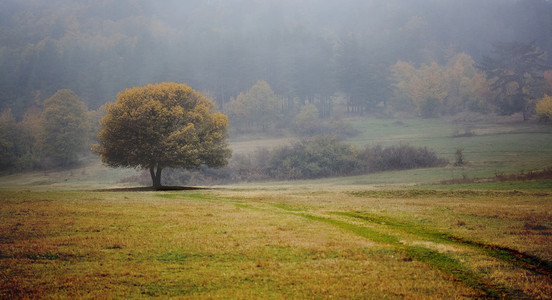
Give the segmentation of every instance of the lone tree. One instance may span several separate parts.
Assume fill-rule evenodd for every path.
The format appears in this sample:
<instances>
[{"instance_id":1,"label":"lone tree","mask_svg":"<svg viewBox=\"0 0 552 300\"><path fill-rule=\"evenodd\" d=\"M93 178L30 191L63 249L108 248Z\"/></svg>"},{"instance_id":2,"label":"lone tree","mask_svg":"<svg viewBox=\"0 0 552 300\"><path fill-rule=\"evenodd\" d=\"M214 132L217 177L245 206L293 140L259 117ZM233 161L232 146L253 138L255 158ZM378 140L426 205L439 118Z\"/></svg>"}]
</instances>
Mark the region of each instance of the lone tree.
<instances>
[{"instance_id":1,"label":"lone tree","mask_svg":"<svg viewBox=\"0 0 552 300\"><path fill-rule=\"evenodd\" d=\"M497 92L497 105L501 113L505 115L510 115L517 112L523 112L523 118L527 121L530 112L537 100L543 96L546 85L546 80L543 73L549 68L545 64L545 53L539 50L534 42L528 44L514 42L510 43L500 43L495 45L496 58L485 57L479 66L480 69L486 73L489 80L494 80L491 84L491 89Z\"/></svg>"},{"instance_id":2,"label":"lone tree","mask_svg":"<svg viewBox=\"0 0 552 300\"><path fill-rule=\"evenodd\" d=\"M184 84L168 83L159 84L132 88L119 93L115 103L106 105L106 114L101 121L102 129L98 136L99 144L94 145L94 151L100 155L104 163L112 167L131 167L143 169L149 169L153 183L153 187L158 190L161 186L161 173L164 168L183 168L190 169L197 168L204 164L210 167L221 167L226 165L231 154L227 141L228 136L227 132L228 124L227 117L219 112L212 112L214 103Z\"/></svg>"}]
</instances>

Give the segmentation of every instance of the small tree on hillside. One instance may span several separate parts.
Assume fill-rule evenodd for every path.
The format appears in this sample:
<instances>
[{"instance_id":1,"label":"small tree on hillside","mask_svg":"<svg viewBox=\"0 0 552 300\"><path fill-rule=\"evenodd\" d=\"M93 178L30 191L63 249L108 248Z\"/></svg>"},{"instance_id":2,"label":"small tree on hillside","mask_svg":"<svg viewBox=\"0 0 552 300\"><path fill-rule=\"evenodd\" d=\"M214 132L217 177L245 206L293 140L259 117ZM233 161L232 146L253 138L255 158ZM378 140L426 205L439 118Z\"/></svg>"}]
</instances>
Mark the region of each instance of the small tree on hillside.
<instances>
[{"instance_id":1,"label":"small tree on hillside","mask_svg":"<svg viewBox=\"0 0 552 300\"><path fill-rule=\"evenodd\" d=\"M245 94L241 93L234 99L232 99L229 105L228 112L233 123L240 127L249 129L252 126L260 127L264 132L281 118L281 106L278 98L267 82L261 80L251 87Z\"/></svg>"},{"instance_id":2,"label":"small tree on hillside","mask_svg":"<svg viewBox=\"0 0 552 300\"><path fill-rule=\"evenodd\" d=\"M12 168L16 159L15 146L14 140L16 140L17 126L15 119L12 114L10 109L0 114L0 168L5 169Z\"/></svg>"},{"instance_id":3,"label":"small tree on hillside","mask_svg":"<svg viewBox=\"0 0 552 300\"><path fill-rule=\"evenodd\" d=\"M184 168L188 169L197 168L204 164L210 167L221 167L226 165L231 153L227 143L227 130L228 124L227 117L219 112L213 112L214 103L184 84L170 83L162 83L154 85L132 88L118 94L116 103L106 105L106 115L101 121L102 129L98 136L99 144L95 145L94 149L101 157L104 163L113 167L132 167L149 170L153 183L153 188L161 188L161 173L164 168Z\"/></svg>"},{"instance_id":4,"label":"small tree on hillside","mask_svg":"<svg viewBox=\"0 0 552 300\"><path fill-rule=\"evenodd\" d=\"M313 104L310 103L303 106L300 111L296 116L295 120L293 123L293 128L296 133L302 136L312 136L320 133L320 126L319 111L317 107Z\"/></svg>"},{"instance_id":5,"label":"small tree on hillside","mask_svg":"<svg viewBox=\"0 0 552 300\"><path fill-rule=\"evenodd\" d=\"M39 146L46 165L59 166L66 166L75 162L78 154L86 151L87 131L87 110L83 102L78 99L77 95L70 90L65 89L57 91L51 98L44 101L44 110L40 119L41 133L39 136Z\"/></svg>"}]
</instances>

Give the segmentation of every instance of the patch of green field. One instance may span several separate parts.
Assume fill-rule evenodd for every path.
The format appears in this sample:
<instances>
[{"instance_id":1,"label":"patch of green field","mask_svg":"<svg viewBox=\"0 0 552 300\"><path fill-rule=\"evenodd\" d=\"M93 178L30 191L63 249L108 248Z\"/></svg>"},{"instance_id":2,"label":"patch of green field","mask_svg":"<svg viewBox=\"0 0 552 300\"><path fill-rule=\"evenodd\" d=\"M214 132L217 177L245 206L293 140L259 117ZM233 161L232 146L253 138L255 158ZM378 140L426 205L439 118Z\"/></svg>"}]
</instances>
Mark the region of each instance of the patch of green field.
<instances>
[{"instance_id":1,"label":"patch of green field","mask_svg":"<svg viewBox=\"0 0 552 300\"><path fill-rule=\"evenodd\" d=\"M552 190L552 180L548 179L541 180L512 181L504 181L471 183L459 184L435 185L429 185L419 186L420 189L432 189L455 190L504 190L533 191L540 191L550 193Z\"/></svg>"},{"instance_id":2,"label":"patch of green field","mask_svg":"<svg viewBox=\"0 0 552 300\"><path fill-rule=\"evenodd\" d=\"M439 177L448 179L461 178L465 176L472 178L482 178L491 177L498 173L517 173L521 171L537 170L552 166L552 126L528 122L492 123L476 122L465 124L455 123L440 119L424 120L394 120L360 119L354 122L356 128L363 132L348 141L358 146L371 145L382 145L409 144L415 146L426 147L437 152L440 156L454 163L456 148L462 148L467 165L453 168L449 167L433 172L420 172L420 178L430 182ZM458 131L462 132L464 126L469 127L473 135L465 137L455 137ZM413 180L420 183L419 178Z\"/></svg>"}]
</instances>

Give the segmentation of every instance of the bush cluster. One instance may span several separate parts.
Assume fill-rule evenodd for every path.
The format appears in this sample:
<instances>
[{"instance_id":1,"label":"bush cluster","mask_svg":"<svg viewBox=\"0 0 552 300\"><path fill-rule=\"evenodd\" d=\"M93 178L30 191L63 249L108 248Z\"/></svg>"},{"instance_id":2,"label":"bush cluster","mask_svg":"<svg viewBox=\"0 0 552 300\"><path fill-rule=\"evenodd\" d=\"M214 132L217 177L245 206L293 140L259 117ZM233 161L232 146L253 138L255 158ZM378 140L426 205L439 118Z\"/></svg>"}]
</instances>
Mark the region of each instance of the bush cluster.
<instances>
[{"instance_id":1,"label":"bush cluster","mask_svg":"<svg viewBox=\"0 0 552 300\"><path fill-rule=\"evenodd\" d=\"M269 155L267 163L264 168L264 172L269 178L285 180L292 179L306 179L337 176L353 173L359 169L359 165L354 148L338 141L337 137L327 136L318 136L295 143L290 146L282 147L273 151Z\"/></svg>"},{"instance_id":2,"label":"bush cluster","mask_svg":"<svg viewBox=\"0 0 552 300\"><path fill-rule=\"evenodd\" d=\"M165 184L189 184L193 185L210 184L217 184L246 181L284 180L313 179L327 177L350 176L390 170L400 170L441 166L447 164L446 160L440 158L432 151L424 147L416 147L408 145L400 145L387 147L377 146L370 146L360 149L342 142L337 137L320 135L277 148L273 150L261 149L249 154L239 154L233 156L228 167L217 170L204 168L194 171L187 170L183 171L171 170L166 172Z\"/></svg>"},{"instance_id":3,"label":"bush cluster","mask_svg":"<svg viewBox=\"0 0 552 300\"><path fill-rule=\"evenodd\" d=\"M359 154L357 158L363 165L364 169L364 173L395 170L402 170L420 168L436 167L446 165L447 161L437 156L435 152L430 150L425 147L416 147L408 145L398 145L385 148L379 146L371 147L367 147Z\"/></svg>"}]
</instances>

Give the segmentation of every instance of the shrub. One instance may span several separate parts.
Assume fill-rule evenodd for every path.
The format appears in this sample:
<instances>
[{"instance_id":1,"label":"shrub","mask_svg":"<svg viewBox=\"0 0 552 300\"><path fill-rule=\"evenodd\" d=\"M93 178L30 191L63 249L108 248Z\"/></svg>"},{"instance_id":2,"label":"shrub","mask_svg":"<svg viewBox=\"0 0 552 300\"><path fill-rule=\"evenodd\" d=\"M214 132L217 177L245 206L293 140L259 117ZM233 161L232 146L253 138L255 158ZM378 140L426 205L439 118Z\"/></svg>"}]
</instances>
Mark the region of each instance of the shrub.
<instances>
[{"instance_id":1,"label":"shrub","mask_svg":"<svg viewBox=\"0 0 552 300\"><path fill-rule=\"evenodd\" d=\"M425 148L415 147L407 145L393 146L385 148L379 146L367 147L360 153L354 147L340 142L336 137L322 136L317 137L297 143L289 147L282 147L273 152L269 160L267 173L268 177L278 179L304 179L335 176L347 176L380 171L409 169L441 166L447 164L446 160L438 158L436 153Z\"/></svg>"},{"instance_id":2,"label":"shrub","mask_svg":"<svg viewBox=\"0 0 552 300\"><path fill-rule=\"evenodd\" d=\"M447 164L446 160L438 158L435 152L431 151L424 147L423 148L406 145L401 145L384 148L380 146L370 147L366 147L364 151L359 155L359 159L364 163L365 172L371 172L420 168L433 167L441 166Z\"/></svg>"},{"instance_id":3,"label":"shrub","mask_svg":"<svg viewBox=\"0 0 552 300\"><path fill-rule=\"evenodd\" d=\"M272 178L279 179L305 179L334 176L339 176L351 174L358 169L358 162L355 156L354 148L339 141L336 137L328 136L316 136L316 137L296 143L290 147L282 147L274 151L268 163L267 170L268 175Z\"/></svg>"},{"instance_id":4,"label":"shrub","mask_svg":"<svg viewBox=\"0 0 552 300\"><path fill-rule=\"evenodd\" d=\"M465 164L466 163L465 160L463 153L463 148L456 148L455 155L455 161L454 165L457 166L461 166Z\"/></svg>"}]
</instances>

